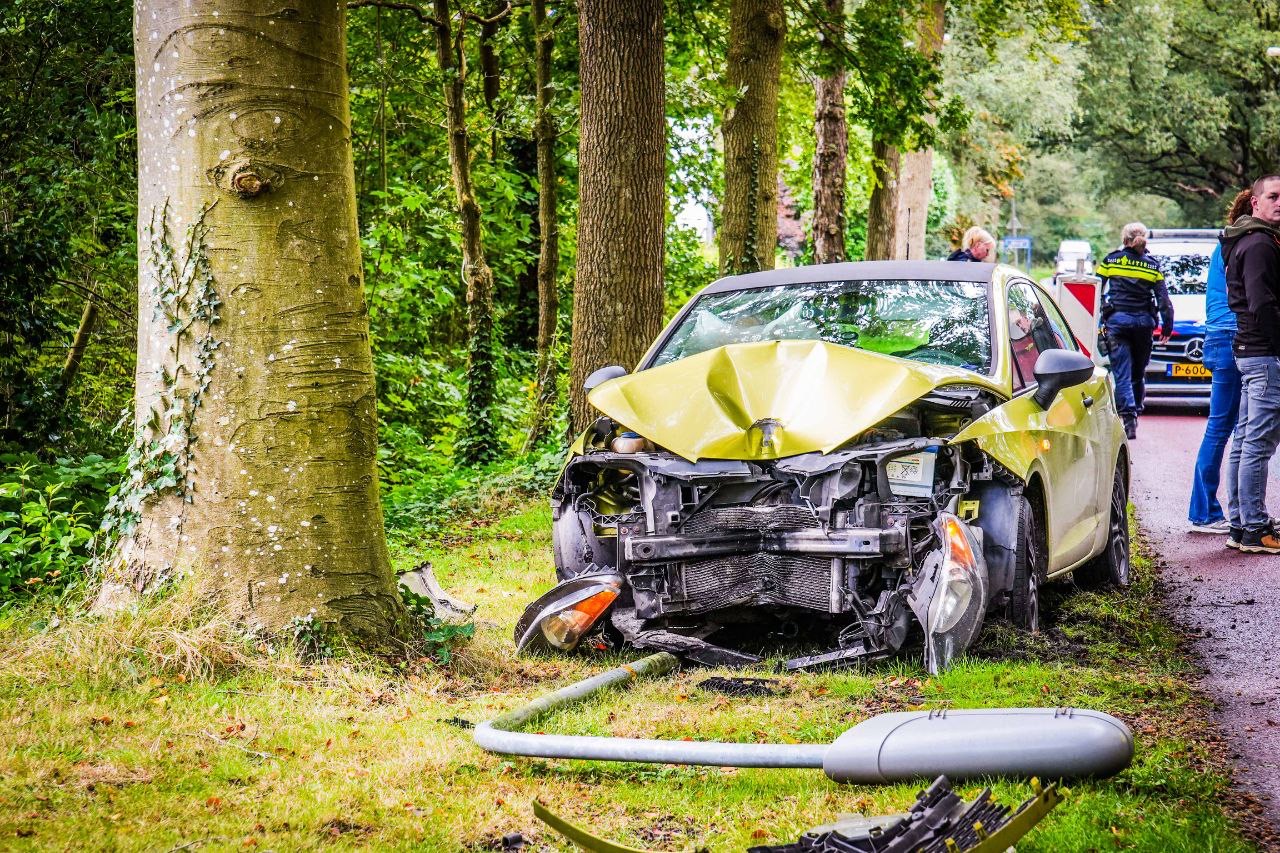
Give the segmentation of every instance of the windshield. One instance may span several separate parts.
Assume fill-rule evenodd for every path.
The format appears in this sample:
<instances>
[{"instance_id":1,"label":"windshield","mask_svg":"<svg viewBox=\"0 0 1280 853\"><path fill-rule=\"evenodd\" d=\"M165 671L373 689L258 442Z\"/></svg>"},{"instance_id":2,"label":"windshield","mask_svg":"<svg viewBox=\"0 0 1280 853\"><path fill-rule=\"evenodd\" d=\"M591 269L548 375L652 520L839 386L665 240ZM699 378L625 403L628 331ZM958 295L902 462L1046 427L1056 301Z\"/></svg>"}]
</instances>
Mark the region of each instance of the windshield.
<instances>
[{"instance_id":1,"label":"windshield","mask_svg":"<svg viewBox=\"0 0 1280 853\"><path fill-rule=\"evenodd\" d=\"M703 295L685 316L653 360L654 367L725 345L783 339L823 340L830 343L930 363L961 367L985 373L990 367L990 328L985 283L962 281L904 280L818 282Z\"/></svg>"},{"instance_id":2,"label":"windshield","mask_svg":"<svg viewBox=\"0 0 1280 853\"><path fill-rule=\"evenodd\" d=\"M1163 245L1156 243L1148 243L1148 251L1159 263L1165 277L1168 293L1175 295L1180 294L1187 295L1204 294L1206 289L1210 259L1214 244L1180 242Z\"/></svg>"}]
</instances>

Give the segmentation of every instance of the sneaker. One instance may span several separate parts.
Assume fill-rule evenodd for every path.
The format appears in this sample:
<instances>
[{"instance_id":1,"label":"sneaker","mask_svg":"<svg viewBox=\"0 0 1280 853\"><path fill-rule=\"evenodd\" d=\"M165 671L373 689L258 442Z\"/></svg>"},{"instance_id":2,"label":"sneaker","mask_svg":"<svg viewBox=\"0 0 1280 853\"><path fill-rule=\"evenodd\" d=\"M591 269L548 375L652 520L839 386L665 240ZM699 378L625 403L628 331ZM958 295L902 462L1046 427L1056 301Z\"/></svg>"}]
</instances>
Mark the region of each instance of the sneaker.
<instances>
[{"instance_id":1,"label":"sneaker","mask_svg":"<svg viewBox=\"0 0 1280 853\"><path fill-rule=\"evenodd\" d=\"M1240 550L1243 536L1243 528L1232 526L1229 529L1229 537L1225 547Z\"/></svg>"},{"instance_id":2,"label":"sneaker","mask_svg":"<svg viewBox=\"0 0 1280 853\"><path fill-rule=\"evenodd\" d=\"M1228 520L1221 519L1217 521L1201 524L1193 523L1188 527L1189 532L1194 533L1217 535L1224 535L1229 533L1231 528Z\"/></svg>"},{"instance_id":3,"label":"sneaker","mask_svg":"<svg viewBox=\"0 0 1280 853\"><path fill-rule=\"evenodd\" d=\"M1280 539L1273 530L1266 529L1258 531L1244 530L1239 550L1246 553L1261 553L1280 554Z\"/></svg>"},{"instance_id":4,"label":"sneaker","mask_svg":"<svg viewBox=\"0 0 1280 853\"><path fill-rule=\"evenodd\" d=\"M1137 417L1127 416L1123 419L1126 436L1130 441L1136 439L1137 435Z\"/></svg>"}]
</instances>

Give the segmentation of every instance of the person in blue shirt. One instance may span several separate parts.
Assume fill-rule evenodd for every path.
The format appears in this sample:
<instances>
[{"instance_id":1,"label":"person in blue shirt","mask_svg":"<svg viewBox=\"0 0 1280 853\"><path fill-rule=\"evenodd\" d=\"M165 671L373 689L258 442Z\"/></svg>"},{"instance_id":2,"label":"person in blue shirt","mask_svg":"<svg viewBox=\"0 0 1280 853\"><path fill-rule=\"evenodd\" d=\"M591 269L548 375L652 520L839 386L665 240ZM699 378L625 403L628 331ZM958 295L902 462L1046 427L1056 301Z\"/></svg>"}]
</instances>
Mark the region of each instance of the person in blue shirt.
<instances>
[{"instance_id":1,"label":"person in blue shirt","mask_svg":"<svg viewBox=\"0 0 1280 853\"><path fill-rule=\"evenodd\" d=\"M1206 328L1203 365L1212 372L1209 416L1196 460L1188 515L1191 533L1227 534L1231 531L1227 514L1236 518L1237 480L1233 464L1228 471L1228 514L1224 512L1217 496L1223 457L1226 444L1237 424L1241 399L1241 375L1236 365L1232 351L1237 325L1236 317L1227 303L1226 274L1220 243L1210 257L1206 291ZM1234 199L1227 216L1227 225L1232 224L1238 217L1249 213L1251 192L1246 189Z\"/></svg>"}]
</instances>

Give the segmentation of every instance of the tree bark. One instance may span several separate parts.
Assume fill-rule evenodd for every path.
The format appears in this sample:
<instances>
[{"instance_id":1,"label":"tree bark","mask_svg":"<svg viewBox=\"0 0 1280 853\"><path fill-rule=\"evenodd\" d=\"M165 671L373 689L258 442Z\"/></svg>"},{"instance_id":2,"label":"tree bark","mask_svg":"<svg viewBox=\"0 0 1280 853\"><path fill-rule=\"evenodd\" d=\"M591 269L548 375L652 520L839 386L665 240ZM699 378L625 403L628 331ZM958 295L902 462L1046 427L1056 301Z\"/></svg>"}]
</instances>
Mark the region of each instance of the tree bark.
<instances>
[{"instance_id":1,"label":"tree bark","mask_svg":"<svg viewBox=\"0 0 1280 853\"><path fill-rule=\"evenodd\" d=\"M820 264L847 261L846 244L845 187L847 170L848 136L845 106L845 89L847 73L843 66L841 45L831 43L843 32L844 0L825 0L826 13L831 23L831 31L822 33L822 43L826 53L829 72L815 82L815 151L813 185L814 210L813 225L815 261Z\"/></svg>"},{"instance_id":2,"label":"tree bark","mask_svg":"<svg viewBox=\"0 0 1280 853\"><path fill-rule=\"evenodd\" d=\"M721 271L727 275L773 268L777 235L777 125L780 72L786 20L781 0L731 0L729 11L729 36L727 56L727 81L735 99L725 113L722 130L724 144L725 184L719 239L719 262Z\"/></svg>"},{"instance_id":3,"label":"tree bark","mask_svg":"<svg viewBox=\"0 0 1280 853\"><path fill-rule=\"evenodd\" d=\"M593 419L582 386L590 372L613 363L633 368L661 327L663 308L663 254L665 203L665 157L663 0L583 0L580 6L580 71L581 103L577 282L573 306L570 392L572 429L577 433Z\"/></svg>"},{"instance_id":4,"label":"tree bark","mask_svg":"<svg viewBox=\"0 0 1280 853\"><path fill-rule=\"evenodd\" d=\"M444 84L451 176L459 212L468 322L468 384L466 398L466 431L458 446L463 461L474 464L490 460L497 454L496 430L492 411L496 378L493 319L493 274L485 259L480 206L476 199L471 177L470 152L464 95L465 65L463 50L464 20L453 21L450 0L435 0L435 24L437 31L437 57Z\"/></svg>"},{"instance_id":5,"label":"tree bark","mask_svg":"<svg viewBox=\"0 0 1280 853\"><path fill-rule=\"evenodd\" d=\"M899 245L897 210L899 195L897 184L900 170L900 153L898 148L879 139L873 138L872 149L873 188L869 199L865 250L864 255L865 260L880 260L901 258L905 252Z\"/></svg>"},{"instance_id":6,"label":"tree bark","mask_svg":"<svg viewBox=\"0 0 1280 853\"><path fill-rule=\"evenodd\" d=\"M557 129L552 111L552 66L554 35L546 20L546 0L533 0L533 19L535 38L535 65L536 111L534 132L537 153L539 250L537 271L538 309L536 386L533 413L525 445L526 452L545 437L556 395L558 372L555 351L558 311L558 289L559 239L557 213L557 166L555 156Z\"/></svg>"},{"instance_id":7,"label":"tree bark","mask_svg":"<svg viewBox=\"0 0 1280 853\"><path fill-rule=\"evenodd\" d=\"M373 371L356 220L343 4L308 4L300 9L257 0L137 0L135 7L139 176L139 287L136 439L130 455L130 473L107 516L116 545L105 562L99 610L112 610L172 578L187 577L249 628L278 632L296 621L320 623L371 648L382 649L402 630L404 613L388 560L375 461L377 432Z\"/></svg>"},{"instance_id":8,"label":"tree bark","mask_svg":"<svg viewBox=\"0 0 1280 853\"><path fill-rule=\"evenodd\" d=\"M498 157L498 129L501 122L495 106L500 93L501 73L499 60L494 41L498 33L500 20L490 19L481 22L479 45L482 79L482 92L486 107L489 112L491 123L490 146L490 159L496 161Z\"/></svg>"},{"instance_id":9,"label":"tree bark","mask_svg":"<svg viewBox=\"0 0 1280 853\"><path fill-rule=\"evenodd\" d=\"M923 259L927 225L928 208L932 197L932 149L904 152L882 140L873 139L873 188L868 215L866 259ZM923 15L917 25L918 47L925 56L933 56L941 49L945 28L945 0L927 0Z\"/></svg>"}]
</instances>

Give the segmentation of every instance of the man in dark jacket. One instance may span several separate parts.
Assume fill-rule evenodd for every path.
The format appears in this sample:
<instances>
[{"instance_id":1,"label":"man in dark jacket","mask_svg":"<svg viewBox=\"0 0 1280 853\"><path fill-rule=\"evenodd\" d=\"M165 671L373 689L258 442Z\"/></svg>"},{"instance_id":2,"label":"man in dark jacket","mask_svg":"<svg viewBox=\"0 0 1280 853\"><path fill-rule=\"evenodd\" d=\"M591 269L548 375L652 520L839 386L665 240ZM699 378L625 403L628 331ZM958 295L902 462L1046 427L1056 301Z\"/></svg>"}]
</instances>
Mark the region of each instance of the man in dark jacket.
<instances>
[{"instance_id":1,"label":"man in dark jacket","mask_svg":"<svg viewBox=\"0 0 1280 853\"><path fill-rule=\"evenodd\" d=\"M1117 408L1124 422L1128 439L1136 438L1138 416L1142 412L1145 393L1145 372L1150 359L1154 328L1159 314L1162 343L1167 342L1172 332L1174 320L1173 307L1157 260L1145 252L1148 230L1144 224L1136 222L1124 226L1122 233L1122 248L1107 255L1097 269L1097 274L1104 279L1103 321L1110 344L1110 366L1114 381Z\"/></svg>"},{"instance_id":2,"label":"man in dark jacket","mask_svg":"<svg viewBox=\"0 0 1280 853\"><path fill-rule=\"evenodd\" d=\"M1252 185L1252 215L1242 216L1224 231L1221 240L1226 271L1228 305L1236 315L1238 327L1232 350L1243 381L1241 407L1232 454L1236 475L1240 519L1233 519L1229 545L1249 553L1280 553L1280 542L1265 504L1269 464L1280 440L1280 176L1265 176Z\"/></svg>"}]
</instances>

